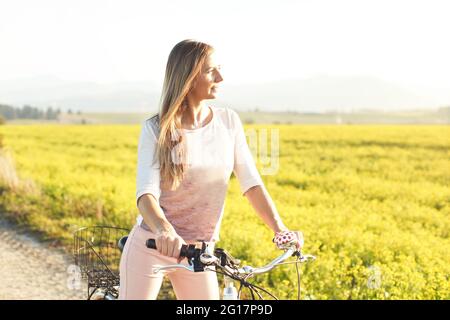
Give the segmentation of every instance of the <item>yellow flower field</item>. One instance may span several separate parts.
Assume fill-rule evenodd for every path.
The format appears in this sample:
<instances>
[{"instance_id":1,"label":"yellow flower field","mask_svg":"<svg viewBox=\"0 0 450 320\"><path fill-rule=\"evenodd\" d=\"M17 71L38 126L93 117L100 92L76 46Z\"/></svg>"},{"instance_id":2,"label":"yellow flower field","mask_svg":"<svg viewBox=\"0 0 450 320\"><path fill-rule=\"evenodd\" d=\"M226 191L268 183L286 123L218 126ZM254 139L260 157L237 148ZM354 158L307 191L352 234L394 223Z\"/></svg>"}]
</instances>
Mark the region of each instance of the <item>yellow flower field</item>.
<instances>
[{"instance_id":1,"label":"yellow flower field","mask_svg":"<svg viewBox=\"0 0 450 320\"><path fill-rule=\"evenodd\" d=\"M433 126L345 125L339 126L301 125L251 125L247 129L275 128L279 130L280 155L278 173L262 177L283 219L288 228L303 231L305 236L305 252L317 255L317 261L301 266L302 299L450 299L450 126ZM22 186L0 181L0 206L8 217L67 245L75 229L81 226L103 224L131 228L138 213L135 203L135 174L140 126L134 125L65 126L57 125L8 125L0 127L4 152L11 155L20 181L28 181ZM232 176L227 197L219 247L223 247L246 264L260 266L279 254L271 240L274 234L260 220L245 198L240 195L237 180ZM297 282L294 265L285 265L255 280L281 298L296 299ZM264 167L257 156L258 168Z\"/></svg>"}]
</instances>

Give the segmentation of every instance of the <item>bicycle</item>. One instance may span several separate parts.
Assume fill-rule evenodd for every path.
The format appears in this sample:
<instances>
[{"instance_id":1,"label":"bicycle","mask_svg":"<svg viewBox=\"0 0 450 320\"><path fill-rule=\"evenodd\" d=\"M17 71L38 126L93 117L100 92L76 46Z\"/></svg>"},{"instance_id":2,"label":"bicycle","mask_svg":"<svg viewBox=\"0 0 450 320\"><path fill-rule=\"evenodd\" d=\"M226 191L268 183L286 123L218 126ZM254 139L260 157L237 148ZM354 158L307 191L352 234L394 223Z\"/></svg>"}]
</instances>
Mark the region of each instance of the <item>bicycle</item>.
<instances>
[{"instance_id":1,"label":"bicycle","mask_svg":"<svg viewBox=\"0 0 450 320\"><path fill-rule=\"evenodd\" d=\"M180 252L180 257L188 259L188 266L182 264L178 264L156 267L153 270L154 273L169 269L180 268L186 269L192 272L197 272L212 271L223 275L225 287L223 289L222 300L240 300L242 291L245 287L250 291L252 300L258 299L264 299L261 293L261 291L277 301L278 298L265 289L255 284L249 282L248 280L256 275L265 273L271 271L274 267L285 264L295 264L297 273L298 285L298 292L297 299L300 299L300 272L297 264L316 260L316 257L309 254L303 254L296 247L294 242L288 243L283 246L284 253L277 257L268 264L262 267L256 268L249 266L240 267L240 260L235 258L225 250L221 248L214 249L205 242L200 242L196 244L183 245ZM112 272L97 272L88 268L80 268L86 273L88 278L91 277L91 282L88 281L88 300L93 298L98 299L114 300L118 298L119 275L106 266L102 267ZM122 236L117 242L118 253L122 251L127 240L127 236ZM154 239L148 239L145 246L150 249L156 249L156 244ZM108 281L100 281L106 274L111 279ZM294 256L298 259L294 261L284 262L289 258ZM234 287L234 281L239 281L240 285L239 289ZM94 291L90 293L89 284L94 285ZM102 259L103 264L107 259ZM92 257L100 257L97 254Z\"/></svg>"}]
</instances>

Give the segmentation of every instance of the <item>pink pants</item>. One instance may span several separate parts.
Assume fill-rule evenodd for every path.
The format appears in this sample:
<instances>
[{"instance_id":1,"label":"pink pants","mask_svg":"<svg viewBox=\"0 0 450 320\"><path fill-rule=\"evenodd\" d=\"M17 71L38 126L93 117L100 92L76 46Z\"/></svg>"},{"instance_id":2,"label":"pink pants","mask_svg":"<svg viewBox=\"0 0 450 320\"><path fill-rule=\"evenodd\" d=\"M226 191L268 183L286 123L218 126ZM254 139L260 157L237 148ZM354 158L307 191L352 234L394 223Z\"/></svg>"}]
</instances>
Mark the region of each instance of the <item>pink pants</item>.
<instances>
[{"instance_id":1,"label":"pink pants","mask_svg":"<svg viewBox=\"0 0 450 320\"><path fill-rule=\"evenodd\" d=\"M177 264L177 259L165 256L161 254L156 250L147 248L145 244L146 240L155 236L152 232L148 231L137 225L135 225L130 233L122 254L120 264L120 279L119 300L156 300L163 281L163 278L166 274L169 278L178 300L219 300L219 289L216 272L211 271L197 272L193 272L183 269L173 269L161 271L155 275L152 271L154 267L173 264ZM188 266L187 260L183 259L181 263ZM187 240L186 243L193 243Z\"/></svg>"}]
</instances>

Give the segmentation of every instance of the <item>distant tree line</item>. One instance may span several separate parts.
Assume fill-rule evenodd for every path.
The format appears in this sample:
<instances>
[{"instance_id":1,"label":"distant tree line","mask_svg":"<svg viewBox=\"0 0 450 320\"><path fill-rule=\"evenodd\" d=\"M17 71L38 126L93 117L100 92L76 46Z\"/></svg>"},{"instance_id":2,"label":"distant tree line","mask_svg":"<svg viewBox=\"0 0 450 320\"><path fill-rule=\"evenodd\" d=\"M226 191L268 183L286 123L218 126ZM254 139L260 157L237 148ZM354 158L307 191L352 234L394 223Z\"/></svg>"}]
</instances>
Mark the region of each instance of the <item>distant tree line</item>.
<instances>
[{"instance_id":1,"label":"distant tree line","mask_svg":"<svg viewBox=\"0 0 450 320\"><path fill-rule=\"evenodd\" d=\"M442 106L444 107L440 107L438 110L439 113L450 114L450 106Z\"/></svg>"},{"instance_id":2,"label":"distant tree line","mask_svg":"<svg viewBox=\"0 0 450 320\"><path fill-rule=\"evenodd\" d=\"M450 124L450 106L444 106L438 109L438 113L444 117L447 118L447 123Z\"/></svg>"},{"instance_id":3,"label":"distant tree line","mask_svg":"<svg viewBox=\"0 0 450 320\"><path fill-rule=\"evenodd\" d=\"M53 120L57 119L61 112L60 108L56 109L49 107L45 110L27 105L25 105L22 107L14 107L4 104L0 104L0 116L7 120L18 119L40 119Z\"/></svg>"}]
</instances>

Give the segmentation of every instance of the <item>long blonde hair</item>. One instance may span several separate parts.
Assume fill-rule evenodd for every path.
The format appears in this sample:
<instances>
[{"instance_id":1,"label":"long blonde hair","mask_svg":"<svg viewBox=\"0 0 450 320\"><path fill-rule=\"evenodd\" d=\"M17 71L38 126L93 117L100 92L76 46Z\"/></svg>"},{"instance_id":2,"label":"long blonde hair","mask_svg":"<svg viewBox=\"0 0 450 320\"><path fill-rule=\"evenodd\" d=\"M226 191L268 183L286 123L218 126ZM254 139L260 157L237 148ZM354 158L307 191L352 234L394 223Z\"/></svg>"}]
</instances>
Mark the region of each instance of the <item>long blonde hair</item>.
<instances>
[{"instance_id":1,"label":"long blonde hair","mask_svg":"<svg viewBox=\"0 0 450 320\"><path fill-rule=\"evenodd\" d=\"M160 130L157 149L160 166L161 181L164 187L174 191L180 185L186 171L186 157L187 151L184 134L182 133L181 120L183 112L187 106L186 97L196 84L194 82L196 77L201 71L202 66L209 55L213 52L214 48L208 44L190 39L186 39L176 44L171 51L169 55L166 67L164 83L160 100L159 117L159 122Z\"/></svg>"}]
</instances>

